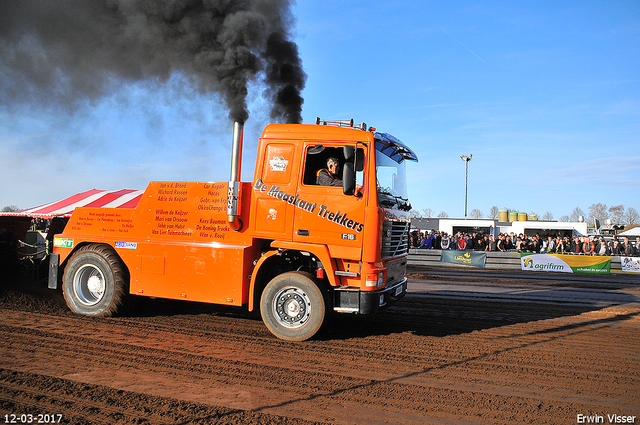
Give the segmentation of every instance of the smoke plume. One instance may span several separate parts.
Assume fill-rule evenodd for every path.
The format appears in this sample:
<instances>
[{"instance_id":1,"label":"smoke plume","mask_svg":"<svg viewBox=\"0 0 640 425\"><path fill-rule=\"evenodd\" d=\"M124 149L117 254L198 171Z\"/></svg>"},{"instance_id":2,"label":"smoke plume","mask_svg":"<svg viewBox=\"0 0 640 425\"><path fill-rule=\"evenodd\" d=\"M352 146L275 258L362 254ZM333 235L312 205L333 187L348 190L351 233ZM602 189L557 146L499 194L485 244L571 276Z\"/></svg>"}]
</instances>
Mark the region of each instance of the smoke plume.
<instances>
[{"instance_id":1,"label":"smoke plume","mask_svg":"<svg viewBox=\"0 0 640 425\"><path fill-rule=\"evenodd\" d=\"M266 92L272 102L271 118L284 122L301 122L302 92L306 79L295 43L289 40L292 21L290 1L286 0L53 0L0 1L0 103L7 105L19 103L74 106L81 100L93 100L111 92L123 83L146 81L164 83L175 73L183 75L203 93L218 93L225 102L232 120L244 122L248 117L246 98L248 82L264 80L267 85Z\"/></svg>"}]
</instances>

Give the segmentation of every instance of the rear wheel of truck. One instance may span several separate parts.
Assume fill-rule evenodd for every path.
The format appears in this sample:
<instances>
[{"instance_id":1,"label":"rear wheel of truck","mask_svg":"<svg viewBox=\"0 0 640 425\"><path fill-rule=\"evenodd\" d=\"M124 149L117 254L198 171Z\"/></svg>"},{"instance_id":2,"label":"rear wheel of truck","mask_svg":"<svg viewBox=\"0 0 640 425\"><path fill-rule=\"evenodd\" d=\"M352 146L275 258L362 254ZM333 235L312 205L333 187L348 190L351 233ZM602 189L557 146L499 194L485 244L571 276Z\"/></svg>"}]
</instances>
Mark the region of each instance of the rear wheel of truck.
<instances>
[{"instance_id":1,"label":"rear wheel of truck","mask_svg":"<svg viewBox=\"0 0 640 425\"><path fill-rule=\"evenodd\" d=\"M280 339L292 341L304 341L314 336L322 327L326 320L329 303L328 297L313 280L310 274L301 272L287 272L272 279L267 285L262 294L260 303L262 319L269 330Z\"/></svg>"},{"instance_id":2,"label":"rear wheel of truck","mask_svg":"<svg viewBox=\"0 0 640 425\"><path fill-rule=\"evenodd\" d=\"M125 270L123 265L115 252L110 246L93 244L82 247L72 255L65 270L63 280L63 292L65 300L70 309L76 313L84 315L106 317L115 315L125 293Z\"/></svg>"}]
</instances>

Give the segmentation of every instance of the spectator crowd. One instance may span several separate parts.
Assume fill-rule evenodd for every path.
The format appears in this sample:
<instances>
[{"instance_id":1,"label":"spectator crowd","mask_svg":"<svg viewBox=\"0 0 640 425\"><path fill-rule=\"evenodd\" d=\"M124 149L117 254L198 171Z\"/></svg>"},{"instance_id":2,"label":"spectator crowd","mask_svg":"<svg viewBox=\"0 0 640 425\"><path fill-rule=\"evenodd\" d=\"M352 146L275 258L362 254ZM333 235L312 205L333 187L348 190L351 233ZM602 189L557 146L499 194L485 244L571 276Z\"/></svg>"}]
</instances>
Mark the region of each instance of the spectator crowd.
<instances>
[{"instance_id":1,"label":"spectator crowd","mask_svg":"<svg viewBox=\"0 0 640 425\"><path fill-rule=\"evenodd\" d=\"M30 228L29 230L34 230L41 231L47 233L49 229L51 223L51 219L36 218L32 218Z\"/></svg>"},{"instance_id":2,"label":"spectator crowd","mask_svg":"<svg viewBox=\"0 0 640 425\"><path fill-rule=\"evenodd\" d=\"M592 237L586 236L562 237L558 235L554 236L542 237L538 234L531 236L522 234L516 235L512 232L510 234L502 233L496 236L473 232L471 234L459 232L454 235L449 235L445 232L432 230L428 232L413 231L410 235L410 244L411 248L454 250L485 251L520 252L586 255L617 256L640 257L640 237L636 238L635 245L626 237L621 241L616 238L609 240L600 235Z\"/></svg>"}]
</instances>

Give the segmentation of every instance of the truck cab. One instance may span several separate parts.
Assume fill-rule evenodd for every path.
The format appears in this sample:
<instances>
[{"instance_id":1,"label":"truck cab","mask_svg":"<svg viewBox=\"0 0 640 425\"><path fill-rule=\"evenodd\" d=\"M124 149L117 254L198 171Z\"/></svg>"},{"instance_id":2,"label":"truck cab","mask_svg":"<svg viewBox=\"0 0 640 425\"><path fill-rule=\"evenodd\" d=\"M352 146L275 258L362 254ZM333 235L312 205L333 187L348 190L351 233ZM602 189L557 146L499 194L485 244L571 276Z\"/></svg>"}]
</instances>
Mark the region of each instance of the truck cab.
<instances>
[{"instance_id":1,"label":"truck cab","mask_svg":"<svg viewBox=\"0 0 640 425\"><path fill-rule=\"evenodd\" d=\"M253 181L252 220L252 233L270 240L270 247L310 255L316 263L303 266L312 276L328 283L331 309L338 312L366 314L373 313L400 299L406 292L405 273L409 242L409 209L406 182L406 160L417 161L417 157L407 146L391 135L352 125L344 126L344 122L320 122L316 125L271 125L266 128L260 141L258 160ZM337 186L324 186L317 183L318 171L326 168L327 158L338 158L342 184Z\"/></svg>"}]
</instances>

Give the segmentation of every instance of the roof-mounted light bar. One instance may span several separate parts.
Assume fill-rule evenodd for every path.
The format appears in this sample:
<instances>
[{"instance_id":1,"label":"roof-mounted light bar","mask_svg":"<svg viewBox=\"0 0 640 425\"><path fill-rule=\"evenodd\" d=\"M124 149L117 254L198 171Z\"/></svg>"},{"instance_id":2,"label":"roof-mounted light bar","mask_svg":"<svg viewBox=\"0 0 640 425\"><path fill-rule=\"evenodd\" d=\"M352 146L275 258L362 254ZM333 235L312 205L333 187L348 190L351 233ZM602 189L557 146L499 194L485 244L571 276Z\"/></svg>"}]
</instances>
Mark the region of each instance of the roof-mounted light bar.
<instances>
[{"instance_id":1,"label":"roof-mounted light bar","mask_svg":"<svg viewBox=\"0 0 640 425\"><path fill-rule=\"evenodd\" d=\"M354 119L346 120L339 120L335 121L325 120L321 120L318 116L316 119L316 125L327 125L339 127L342 127L358 129L364 131L368 130L367 124L363 122L357 125L354 125Z\"/></svg>"}]
</instances>

